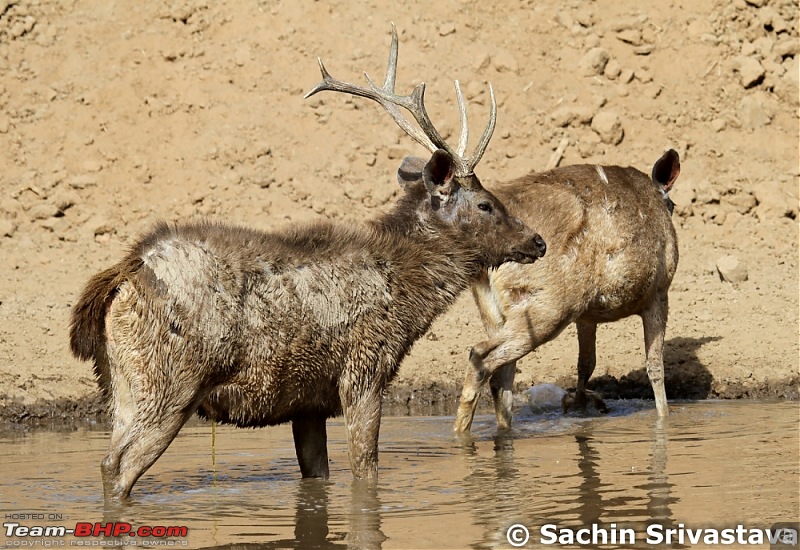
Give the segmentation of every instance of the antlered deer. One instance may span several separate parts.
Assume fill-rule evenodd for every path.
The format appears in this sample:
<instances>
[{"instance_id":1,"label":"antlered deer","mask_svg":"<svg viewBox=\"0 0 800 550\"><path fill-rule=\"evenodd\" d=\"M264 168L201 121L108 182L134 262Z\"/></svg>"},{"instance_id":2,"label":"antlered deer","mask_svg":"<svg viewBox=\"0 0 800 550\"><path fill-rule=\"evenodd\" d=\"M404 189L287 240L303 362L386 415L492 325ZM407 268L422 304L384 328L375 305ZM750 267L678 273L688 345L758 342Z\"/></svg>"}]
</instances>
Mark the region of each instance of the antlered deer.
<instances>
[{"instance_id":1,"label":"antlered deer","mask_svg":"<svg viewBox=\"0 0 800 550\"><path fill-rule=\"evenodd\" d=\"M481 387L489 379L499 429L510 428L513 384L517 360L555 337L571 323L576 322L579 346L578 379L575 396L566 396L564 406L584 406L589 396L601 410L604 403L585 387L595 367L596 325L636 314L643 320L647 372L654 392L658 415L669 415L664 385L663 344L666 328L668 291L678 263L677 237L671 219L673 204L667 194L680 172L679 155L671 149L654 164L651 178L631 167L580 165L567 166L540 173L531 174L498 186L494 193L528 224L533 220L548 246L548 260L528 266L509 264L485 271L472 290L489 338L472 348L454 428L460 433L470 430Z\"/></svg>"},{"instance_id":2,"label":"antlered deer","mask_svg":"<svg viewBox=\"0 0 800 550\"><path fill-rule=\"evenodd\" d=\"M465 158L467 119L463 98L458 94L463 129L457 151L453 151L432 125L424 107L422 83L408 97L394 94L398 38L394 30L385 86L362 88L333 79L320 63L323 81L307 95L329 90L364 96L381 104L405 131L431 151L431 159L405 158L397 174L405 194L389 212L357 227L321 222L270 233L214 223L161 224L140 238L121 262L91 278L72 313L71 348L76 357L93 361L100 387L112 398L113 422L110 450L101 464L106 499L127 499L136 480L157 460L195 410L207 418L240 426L268 426L291 421L298 461L303 477L328 477L325 419L344 414L352 473L357 477L376 477L382 393L413 343L486 269L509 261L529 263L545 254L545 243L483 187L473 172L491 138L497 112L493 99L489 124L471 157ZM406 108L420 124L420 132L397 109Z\"/></svg>"}]
</instances>

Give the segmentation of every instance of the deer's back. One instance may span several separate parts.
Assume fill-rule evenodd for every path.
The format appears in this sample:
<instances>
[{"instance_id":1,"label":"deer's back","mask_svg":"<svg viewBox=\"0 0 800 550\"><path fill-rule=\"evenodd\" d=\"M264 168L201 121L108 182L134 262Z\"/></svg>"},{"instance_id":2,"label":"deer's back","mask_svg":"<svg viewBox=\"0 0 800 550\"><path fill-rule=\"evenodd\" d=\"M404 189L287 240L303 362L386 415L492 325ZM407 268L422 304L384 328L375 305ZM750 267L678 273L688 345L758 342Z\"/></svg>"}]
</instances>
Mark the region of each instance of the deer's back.
<instances>
[{"instance_id":1,"label":"deer's back","mask_svg":"<svg viewBox=\"0 0 800 550\"><path fill-rule=\"evenodd\" d=\"M633 168L586 165L573 165L545 172L528 175L500 186L496 192L515 214L541 234L548 247L547 257L532 265L505 264L491 275L492 284L502 297L504 307L530 300L546 300L575 319L582 317L599 322L612 321L639 311L657 289L669 287L677 265L677 242L670 215L656 186L648 176Z\"/></svg>"},{"instance_id":2,"label":"deer's back","mask_svg":"<svg viewBox=\"0 0 800 550\"><path fill-rule=\"evenodd\" d=\"M143 265L120 290L107 316L108 334L120 349L128 347L167 346L173 358L186 358L203 382L216 387L200 410L218 419L244 425L278 424L299 413L298 406L333 415L340 413L338 386L343 377L353 383L366 374L364 367L385 370L379 375L390 380L403 356L460 288L440 304L429 293L444 293L435 283L437 266L447 263L437 251L386 238L365 227L346 228L324 224L274 234L219 225L162 226L142 239L132 253L142 255Z\"/></svg>"}]
</instances>

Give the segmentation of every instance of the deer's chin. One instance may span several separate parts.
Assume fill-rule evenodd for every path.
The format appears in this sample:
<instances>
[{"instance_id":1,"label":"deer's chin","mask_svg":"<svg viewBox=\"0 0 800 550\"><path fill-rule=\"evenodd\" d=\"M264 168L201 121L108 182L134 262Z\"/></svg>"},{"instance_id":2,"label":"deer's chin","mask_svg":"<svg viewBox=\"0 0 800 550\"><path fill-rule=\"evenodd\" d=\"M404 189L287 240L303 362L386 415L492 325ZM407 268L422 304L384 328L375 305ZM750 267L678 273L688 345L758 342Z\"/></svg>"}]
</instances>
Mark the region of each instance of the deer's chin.
<instances>
[{"instance_id":1,"label":"deer's chin","mask_svg":"<svg viewBox=\"0 0 800 550\"><path fill-rule=\"evenodd\" d=\"M523 264L531 264L541 257L541 254L537 253L536 254L532 254L520 251L514 251L505 257L501 263L511 262Z\"/></svg>"}]
</instances>

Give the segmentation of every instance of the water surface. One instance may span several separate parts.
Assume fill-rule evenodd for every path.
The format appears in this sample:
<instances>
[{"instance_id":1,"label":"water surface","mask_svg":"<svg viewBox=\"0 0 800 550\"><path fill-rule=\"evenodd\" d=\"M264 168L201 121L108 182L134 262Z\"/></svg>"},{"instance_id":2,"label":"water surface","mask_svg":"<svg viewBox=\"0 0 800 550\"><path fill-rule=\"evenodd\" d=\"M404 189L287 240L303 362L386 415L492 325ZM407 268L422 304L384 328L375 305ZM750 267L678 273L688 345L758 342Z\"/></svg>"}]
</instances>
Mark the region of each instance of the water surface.
<instances>
[{"instance_id":1,"label":"water surface","mask_svg":"<svg viewBox=\"0 0 800 550\"><path fill-rule=\"evenodd\" d=\"M381 427L380 480L375 484L353 482L349 469L341 421L328 421L331 480L301 480L288 425L251 431L217 426L213 454L210 424L185 428L160 460L136 483L131 504L120 509L104 509L99 467L110 437L106 430L9 432L0 437L0 511L8 523L73 526L77 522L127 521L134 526L187 526L187 538L168 540L191 547L262 548L510 548L506 532L513 523L526 527L531 535L525 547L543 547L540 528L547 523L562 528L630 529L636 532L636 546L646 547L647 526L702 528L766 528L780 522L798 521L800 488L798 404L792 402L710 401L671 405L672 416L660 422L651 403L611 402L612 414L600 417L565 417L559 414L534 415L519 410L510 436L497 437L492 416L478 416L471 438L456 438L452 432L453 417L385 417ZM37 539L11 536L0 533L1 544L18 548ZM145 543L143 539L122 537L118 544ZM600 547L631 547L618 541ZM24 520L30 513L43 516Z\"/></svg>"}]
</instances>

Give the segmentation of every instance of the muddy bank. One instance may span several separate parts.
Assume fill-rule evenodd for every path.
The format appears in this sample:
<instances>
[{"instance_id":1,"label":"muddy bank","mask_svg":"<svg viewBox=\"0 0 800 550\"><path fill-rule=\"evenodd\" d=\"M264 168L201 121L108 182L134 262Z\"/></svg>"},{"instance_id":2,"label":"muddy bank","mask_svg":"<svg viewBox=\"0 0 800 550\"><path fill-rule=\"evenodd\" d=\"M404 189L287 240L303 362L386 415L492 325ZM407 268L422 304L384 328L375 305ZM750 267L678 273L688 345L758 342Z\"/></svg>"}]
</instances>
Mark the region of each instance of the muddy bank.
<instances>
[{"instance_id":1,"label":"muddy bank","mask_svg":"<svg viewBox=\"0 0 800 550\"><path fill-rule=\"evenodd\" d=\"M42 400L28 404L18 400L0 401L0 429L29 429L52 426L84 425L88 423L107 424L110 420L105 399L97 392L82 398L70 399ZM669 399L684 400L723 399L777 399L800 400L800 376L793 376L781 381L748 384L743 382L714 382L706 375L689 374L684 375L667 368L665 383ZM432 383L426 387L390 386L384 400L384 415L400 416L405 415L453 415L457 408L460 386ZM653 393L645 372L641 369L618 378L608 375L593 378L588 385L589 389L600 392L605 399L653 399ZM574 389L575 380L557 380L557 384L567 389ZM481 404L482 410L489 411L491 404L489 396L484 394ZM524 391L525 387L518 384L517 391Z\"/></svg>"}]
</instances>

